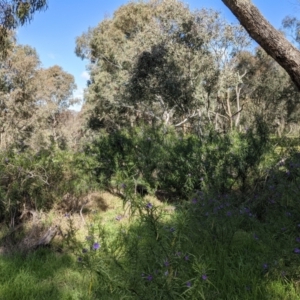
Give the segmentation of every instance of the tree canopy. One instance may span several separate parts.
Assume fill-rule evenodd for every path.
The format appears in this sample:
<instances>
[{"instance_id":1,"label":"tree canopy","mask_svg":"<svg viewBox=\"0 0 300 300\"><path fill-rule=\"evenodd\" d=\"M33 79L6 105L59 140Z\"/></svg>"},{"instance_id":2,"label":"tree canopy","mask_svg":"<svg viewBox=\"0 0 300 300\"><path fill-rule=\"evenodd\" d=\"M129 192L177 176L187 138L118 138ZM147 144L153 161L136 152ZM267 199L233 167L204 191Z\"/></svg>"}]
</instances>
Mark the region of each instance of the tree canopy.
<instances>
[{"instance_id":1,"label":"tree canopy","mask_svg":"<svg viewBox=\"0 0 300 300\"><path fill-rule=\"evenodd\" d=\"M43 10L47 8L47 0L32 0L28 1L16 0L0 0L0 55L6 55L6 51L9 44L9 31L15 29L19 26L21 26L28 22L32 20L35 12Z\"/></svg>"}]
</instances>

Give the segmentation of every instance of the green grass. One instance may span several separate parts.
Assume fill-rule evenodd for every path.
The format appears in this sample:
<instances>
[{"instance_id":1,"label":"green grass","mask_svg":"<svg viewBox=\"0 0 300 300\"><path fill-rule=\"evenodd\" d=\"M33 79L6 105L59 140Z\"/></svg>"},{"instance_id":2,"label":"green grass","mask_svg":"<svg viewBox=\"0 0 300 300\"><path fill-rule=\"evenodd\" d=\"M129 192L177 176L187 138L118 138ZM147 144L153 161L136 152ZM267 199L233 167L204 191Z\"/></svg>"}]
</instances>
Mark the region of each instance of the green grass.
<instances>
[{"instance_id":1,"label":"green grass","mask_svg":"<svg viewBox=\"0 0 300 300\"><path fill-rule=\"evenodd\" d=\"M90 279L87 273L77 268L77 263L74 257L66 254L59 254L55 253L49 249L40 249L35 252L29 254L25 256L20 254L15 254L0 256L0 299L13 300L18 299L23 300L40 299L89 299L88 294L88 288Z\"/></svg>"},{"instance_id":2,"label":"green grass","mask_svg":"<svg viewBox=\"0 0 300 300\"><path fill-rule=\"evenodd\" d=\"M121 213L121 201L115 203L105 212L90 215L87 219L89 229L92 240L86 241L83 233L79 236L81 243L74 252L68 252L66 247L63 255L50 249L42 249L23 255L17 253L0 256L0 299L146 299L287 299L299 299L300 255L293 252L300 244L295 240L300 234L298 226L299 215L294 211L281 210L276 205L263 222L249 215L246 209L241 215L240 208L230 205L220 209L217 214L212 213L221 202L210 202L210 196L206 199L197 196L197 201L186 202L177 206L175 212L171 212L153 198L146 200L154 204L152 210L143 209L141 217L125 218L118 222L114 217ZM94 241L100 242L101 248L95 251L89 250ZM86 254L81 253L83 248L89 249ZM82 257L82 264L77 261L78 257Z\"/></svg>"}]
</instances>

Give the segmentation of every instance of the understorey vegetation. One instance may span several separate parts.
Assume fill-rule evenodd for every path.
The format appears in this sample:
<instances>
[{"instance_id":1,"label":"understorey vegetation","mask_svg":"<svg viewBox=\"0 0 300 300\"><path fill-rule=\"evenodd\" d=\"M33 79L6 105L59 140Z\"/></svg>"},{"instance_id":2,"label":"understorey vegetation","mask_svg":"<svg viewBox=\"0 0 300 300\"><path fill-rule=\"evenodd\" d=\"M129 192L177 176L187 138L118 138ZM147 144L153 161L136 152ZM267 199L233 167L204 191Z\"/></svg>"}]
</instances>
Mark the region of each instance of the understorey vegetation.
<instances>
[{"instance_id":1,"label":"understorey vegetation","mask_svg":"<svg viewBox=\"0 0 300 300\"><path fill-rule=\"evenodd\" d=\"M88 70L90 75L81 112L69 111L70 105L79 101L72 96L75 87L74 78L60 67L42 68L36 51L29 46L17 45L12 32L6 32L10 45L0 63L0 299L150 299L300 299L300 184L299 93L286 73L260 48L252 49L247 34L241 26L229 24L216 12L204 9L192 12L182 2L173 0L151 1L145 2L131 2L119 8L114 15L77 38L76 51L78 56L89 60ZM284 24L291 29L295 21Z\"/></svg>"}]
</instances>

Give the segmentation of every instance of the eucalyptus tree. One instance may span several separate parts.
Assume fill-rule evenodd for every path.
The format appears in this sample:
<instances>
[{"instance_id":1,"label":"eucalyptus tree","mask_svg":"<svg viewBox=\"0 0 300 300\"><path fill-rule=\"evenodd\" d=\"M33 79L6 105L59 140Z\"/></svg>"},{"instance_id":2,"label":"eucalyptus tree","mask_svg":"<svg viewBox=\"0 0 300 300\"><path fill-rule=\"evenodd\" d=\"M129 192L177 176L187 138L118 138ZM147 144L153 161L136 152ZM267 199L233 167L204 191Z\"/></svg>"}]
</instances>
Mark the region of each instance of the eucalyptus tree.
<instances>
[{"instance_id":1,"label":"eucalyptus tree","mask_svg":"<svg viewBox=\"0 0 300 300\"><path fill-rule=\"evenodd\" d=\"M55 142L62 138L62 126L63 122L61 117L65 112L74 99L72 92L76 87L73 76L63 71L61 67L55 66L48 69L42 69L37 52L29 46L18 45L14 43L12 48L8 52L6 57L0 60L0 148L4 149L14 145L21 148L28 147L40 147L48 144L51 137Z\"/></svg>"},{"instance_id":2,"label":"eucalyptus tree","mask_svg":"<svg viewBox=\"0 0 300 300\"><path fill-rule=\"evenodd\" d=\"M9 40L9 31L15 29L19 26L21 26L26 23L31 21L35 12L40 11L47 8L47 0L0 0L0 54L3 56L7 55L7 50L10 45Z\"/></svg>"},{"instance_id":3,"label":"eucalyptus tree","mask_svg":"<svg viewBox=\"0 0 300 300\"><path fill-rule=\"evenodd\" d=\"M80 57L89 59L90 80L85 94L86 102L85 107L88 112L91 127L133 125L140 119L153 123L157 122L175 126L202 124L216 122L218 110L224 110L218 101L218 95L225 89L239 83L236 75L228 75L234 70L229 66L229 62L240 46L247 47L246 33L240 26L232 26L221 20L219 14L210 10L202 10L191 12L186 5L179 1L173 0L165 1L132 2L119 8L110 19L106 19L97 26L77 38L76 54ZM226 79L233 77L229 85Z\"/></svg>"},{"instance_id":4,"label":"eucalyptus tree","mask_svg":"<svg viewBox=\"0 0 300 300\"><path fill-rule=\"evenodd\" d=\"M245 127L249 127L254 120L254 115L260 115L270 126L270 130L281 135L285 132L296 129L297 119L300 115L299 93L288 75L282 67L265 52L262 48L258 47L254 53L246 51L239 53L235 63L235 68L241 73L245 73L242 84L242 91L240 97L243 102L247 104L241 122Z\"/></svg>"},{"instance_id":5,"label":"eucalyptus tree","mask_svg":"<svg viewBox=\"0 0 300 300\"><path fill-rule=\"evenodd\" d=\"M269 55L281 65L286 71L299 90L300 88L300 51L288 41L282 33L277 30L267 21L256 7L252 4L251 0L222 0L223 3L230 9L250 35Z\"/></svg>"},{"instance_id":6,"label":"eucalyptus tree","mask_svg":"<svg viewBox=\"0 0 300 300\"><path fill-rule=\"evenodd\" d=\"M28 138L32 133L36 117L36 100L37 86L36 77L40 62L37 54L35 50L28 46L19 46L15 45L9 52L5 60L0 60L0 147L5 148L13 142L22 142Z\"/></svg>"},{"instance_id":7,"label":"eucalyptus tree","mask_svg":"<svg viewBox=\"0 0 300 300\"><path fill-rule=\"evenodd\" d=\"M71 135L72 129L69 127L65 132L64 127L65 119L69 116L66 112L71 105L79 102L79 100L73 97L73 92L76 88L74 76L66 72L59 66L56 65L46 69L41 69L37 71L38 89L36 97L36 102L38 109L37 115L40 126L36 128L36 134L35 139L37 144L44 140L44 143L49 143L49 139L58 144L64 144L68 138L68 131Z\"/></svg>"}]
</instances>

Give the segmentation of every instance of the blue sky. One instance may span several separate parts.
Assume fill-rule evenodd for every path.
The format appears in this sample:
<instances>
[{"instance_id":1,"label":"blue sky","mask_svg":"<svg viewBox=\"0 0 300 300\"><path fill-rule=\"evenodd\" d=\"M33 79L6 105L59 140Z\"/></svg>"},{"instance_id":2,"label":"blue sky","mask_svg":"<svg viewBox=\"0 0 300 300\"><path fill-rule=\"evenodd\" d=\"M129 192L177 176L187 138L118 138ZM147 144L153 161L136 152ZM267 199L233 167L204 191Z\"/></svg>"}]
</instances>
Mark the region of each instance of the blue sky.
<instances>
[{"instance_id":1,"label":"blue sky","mask_svg":"<svg viewBox=\"0 0 300 300\"><path fill-rule=\"evenodd\" d=\"M49 6L45 12L36 13L32 22L18 29L17 36L19 44L28 44L36 49L42 62L42 66L46 68L56 64L74 76L78 88L74 95L81 97L87 81L87 73L85 69L87 62L82 60L76 56L74 52L75 46L75 39L90 27L95 27L105 16L112 16L114 11L120 6L125 4L129 1L119 0L48 0ZM297 0L251 0L276 29L281 26L281 21L286 15L300 16L300 1L297 5ZM234 23L238 22L221 0L185 0L184 2L188 4L191 10L205 8L212 8L220 12L230 22Z\"/></svg>"}]
</instances>

